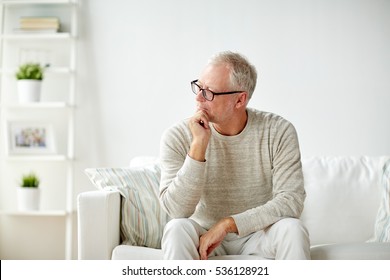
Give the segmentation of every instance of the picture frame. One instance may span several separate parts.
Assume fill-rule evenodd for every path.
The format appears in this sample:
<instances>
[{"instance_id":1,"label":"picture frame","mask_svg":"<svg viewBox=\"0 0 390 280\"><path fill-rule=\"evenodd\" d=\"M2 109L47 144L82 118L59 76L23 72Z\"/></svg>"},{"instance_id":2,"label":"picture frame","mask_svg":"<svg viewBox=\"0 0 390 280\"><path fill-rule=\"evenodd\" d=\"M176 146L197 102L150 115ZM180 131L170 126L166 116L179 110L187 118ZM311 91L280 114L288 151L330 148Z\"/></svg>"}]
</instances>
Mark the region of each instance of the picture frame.
<instances>
[{"instance_id":1,"label":"picture frame","mask_svg":"<svg viewBox=\"0 0 390 280\"><path fill-rule=\"evenodd\" d=\"M48 123L30 122L13 122L8 122L8 155L37 155L54 154L56 150L54 139L54 134L52 125Z\"/></svg>"}]
</instances>

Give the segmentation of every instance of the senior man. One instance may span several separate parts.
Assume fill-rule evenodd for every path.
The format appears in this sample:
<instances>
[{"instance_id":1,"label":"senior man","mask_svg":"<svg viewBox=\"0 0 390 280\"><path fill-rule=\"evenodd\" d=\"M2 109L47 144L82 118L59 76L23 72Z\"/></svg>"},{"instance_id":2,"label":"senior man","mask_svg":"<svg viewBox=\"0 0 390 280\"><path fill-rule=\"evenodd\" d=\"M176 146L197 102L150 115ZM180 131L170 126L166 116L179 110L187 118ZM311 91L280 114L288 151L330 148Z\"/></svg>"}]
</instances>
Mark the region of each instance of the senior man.
<instances>
[{"instance_id":1,"label":"senior man","mask_svg":"<svg viewBox=\"0 0 390 280\"><path fill-rule=\"evenodd\" d=\"M260 111L247 106L256 86L257 74L255 67L241 54L228 51L219 53L212 57L198 79L191 82L191 87L196 96L197 112L190 118L182 121L167 129L162 137L160 150L161 168L160 201L162 206L172 219L165 227L162 242L162 248L165 259L207 259L212 256L229 255L254 255L269 259L310 259L310 244L307 230L299 219L304 205L305 194L297 133L292 124L276 114Z\"/></svg>"}]
</instances>

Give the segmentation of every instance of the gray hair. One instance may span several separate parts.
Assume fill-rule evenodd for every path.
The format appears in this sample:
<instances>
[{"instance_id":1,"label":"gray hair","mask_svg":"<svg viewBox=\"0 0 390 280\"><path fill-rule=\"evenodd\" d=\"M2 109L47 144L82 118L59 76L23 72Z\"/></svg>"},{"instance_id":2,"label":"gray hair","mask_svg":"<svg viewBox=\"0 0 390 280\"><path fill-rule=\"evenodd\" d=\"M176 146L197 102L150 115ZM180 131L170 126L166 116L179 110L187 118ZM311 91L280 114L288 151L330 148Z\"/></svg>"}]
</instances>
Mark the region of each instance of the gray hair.
<instances>
[{"instance_id":1,"label":"gray hair","mask_svg":"<svg viewBox=\"0 0 390 280\"><path fill-rule=\"evenodd\" d=\"M250 63L247 58L240 54L229 51L226 51L215 54L209 61L209 64L227 64L230 69L230 85L232 86L232 90L242 90L247 92L249 99L251 98L256 86L257 76L257 72L255 66Z\"/></svg>"}]
</instances>

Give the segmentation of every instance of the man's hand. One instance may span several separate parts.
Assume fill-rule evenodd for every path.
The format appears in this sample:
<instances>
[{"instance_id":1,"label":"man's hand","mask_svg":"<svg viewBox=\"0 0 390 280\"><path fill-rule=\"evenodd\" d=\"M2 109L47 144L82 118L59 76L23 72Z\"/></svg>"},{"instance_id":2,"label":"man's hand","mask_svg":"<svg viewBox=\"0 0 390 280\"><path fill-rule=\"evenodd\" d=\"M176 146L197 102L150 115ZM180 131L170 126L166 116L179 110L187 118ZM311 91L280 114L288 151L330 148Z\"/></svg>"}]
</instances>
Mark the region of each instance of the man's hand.
<instances>
[{"instance_id":1,"label":"man's hand","mask_svg":"<svg viewBox=\"0 0 390 280\"><path fill-rule=\"evenodd\" d=\"M205 161L205 155L210 137L211 133L209 122L207 114L203 111L198 111L189 121L189 127L191 131L193 137L190 149L188 155L193 159L200 161Z\"/></svg>"},{"instance_id":2,"label":"man's hand","mask_svg":"<svg viewBox=\"0 0 390 280\"><path fill-rule=\"evenodd\" d=\"M237 233L237 228L234 219L230 217L221 220L200 237L199 252L201 260L207 260L209 255L213 250L219 246L227 234L233 232Z\"/></svg>"}]
</instances>

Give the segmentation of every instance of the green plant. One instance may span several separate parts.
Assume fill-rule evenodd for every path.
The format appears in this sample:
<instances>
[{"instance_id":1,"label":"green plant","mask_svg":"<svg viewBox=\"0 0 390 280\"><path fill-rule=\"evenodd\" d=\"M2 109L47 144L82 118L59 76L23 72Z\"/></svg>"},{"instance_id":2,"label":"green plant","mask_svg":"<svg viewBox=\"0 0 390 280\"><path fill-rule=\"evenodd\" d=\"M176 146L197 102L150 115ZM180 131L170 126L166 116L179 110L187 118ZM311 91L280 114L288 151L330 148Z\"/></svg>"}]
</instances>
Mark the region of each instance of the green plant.
<instances>
[{"instance_id":1,"label":"green plant","mask_svg":"<svg viewBox=\"0 0 390 280\"><path fill-rule=\"evenodd\" d=\"M39 178L34 174L36 173L31 172L28 174L26 174L22 176L22 178L21 187L36 188L38 188L40 182Z\"/></svg>"},{"instance_id":2,"label":"green plant","mask_svg":"<svg viewBox=\"0 0 390 280\"><path fill-rule=\"evenodd\" d=\"M20 65L18 71L16 72L16 76L17 80L29 79L32 80L43 80L43 76L44 68L39 65L41 64L35 63L25 63L27 64Z\"/></svg>"}]
</instances>

